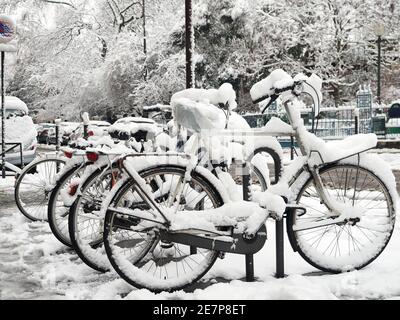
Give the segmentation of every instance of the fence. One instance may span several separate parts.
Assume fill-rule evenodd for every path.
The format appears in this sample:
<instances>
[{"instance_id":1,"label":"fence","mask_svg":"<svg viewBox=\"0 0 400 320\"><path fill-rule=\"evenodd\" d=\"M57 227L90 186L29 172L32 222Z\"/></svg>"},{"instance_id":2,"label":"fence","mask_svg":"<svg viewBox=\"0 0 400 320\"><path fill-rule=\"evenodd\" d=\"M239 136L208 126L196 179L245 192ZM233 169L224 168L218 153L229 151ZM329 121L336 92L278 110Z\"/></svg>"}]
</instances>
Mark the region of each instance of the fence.
<instances>
[{"instance_id":1,"label":"fence","mask_svg":"<svg viewBox=\"0 0 400 320\"><path fill-rule=\"evenodd\" d=\"M375 132L379 135L385 135L385 129L383 123L383 130L381 123L373 120L377 120L373 116L373 109L369 108L362 108L358 109L352 106L348 107L332 108L323 108L316 120L314 118L314 131L317 136L326 140L335 139L341 139L361 132L362 134L374 132L379 128L379 133ZM251 127L262 127L269 121L271 117L278 117L287 123L287 115L282 111L275 111L262 115L245 115L244 117ZM309 109L305 109L300 112L306 127L311 133L313 127L313 112Z\"/></svg>"},{"instance_id":2,"label":"fence","mask_svg":"<svg viewBox=\"0 0 400 320\"><path fill-rule=\"evenodd\" d=\"M323 109L318 117L314 121L315 134L319 137L327 140L332 139L340 139L359 133L370 133L373 131L372 120L372 110L368 108L357 109L353 107L343 107L339 108L329 108ZM312 112L307 111L303 111L302 115L305 125L310 132L312 128L312 119L313 115Z\"/></svg>"}]
</instances>

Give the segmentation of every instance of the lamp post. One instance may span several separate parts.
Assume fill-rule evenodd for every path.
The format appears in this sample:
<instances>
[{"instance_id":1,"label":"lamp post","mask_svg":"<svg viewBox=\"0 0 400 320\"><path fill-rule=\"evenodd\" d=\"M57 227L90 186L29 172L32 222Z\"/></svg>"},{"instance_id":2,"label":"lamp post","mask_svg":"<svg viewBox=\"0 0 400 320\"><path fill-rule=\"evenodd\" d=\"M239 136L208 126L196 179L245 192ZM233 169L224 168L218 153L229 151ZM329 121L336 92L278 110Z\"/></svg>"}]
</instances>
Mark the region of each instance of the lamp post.
<instances>
[{"instance_id":1,"label":"lamp post","mask_svg":"<svg viewBox=\"0 0 400 320\"><path fill-rule=\"evenodd\" d=\"M379 106L381 103L381 51L382 37L385 33L385 29L384 25L379 23L380 24L375 25L374 30L374 32L377 37L378 58L377 66L378 68L378 72L377 77L378 77L377 82L377 96Z\"/></svg>"}]
</instances>

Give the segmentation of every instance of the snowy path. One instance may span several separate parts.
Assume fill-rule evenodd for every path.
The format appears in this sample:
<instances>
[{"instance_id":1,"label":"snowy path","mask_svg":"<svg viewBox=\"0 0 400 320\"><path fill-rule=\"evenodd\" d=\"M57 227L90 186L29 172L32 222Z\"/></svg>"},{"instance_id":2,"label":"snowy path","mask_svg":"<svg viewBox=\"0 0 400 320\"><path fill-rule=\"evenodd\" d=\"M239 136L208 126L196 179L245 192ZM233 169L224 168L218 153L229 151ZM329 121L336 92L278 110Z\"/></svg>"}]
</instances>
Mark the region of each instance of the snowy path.
<instances>
[{"instance_id":1,"label":"snowy path","mask_svg":"<svg viewBox=\"0 0 400 320\"><path fill-rule=\"evenodd\" d=\"M223 260L218 261L200 284L186 292L155 295L145 290L137 290L129 286L114 273L100 274L92 270L81 262L73 252L62 245L55 239L46 223L28 223L14 206L12 180L9 185L0 183L0 299L152 299L400 299L400 226L396 228L394 235L386 250L372 265L361 271L337 275L322 274L302 260L298 254L294 254L286 241L285 265L288 277L278 280L273 277L275 265L274 250L274 223L268 225L269 239L266 246L255 258L255 274L258 280L254 283L247 283L241 280L245 277L244 256L229 255Z\"/></svg>"}]
</instances>

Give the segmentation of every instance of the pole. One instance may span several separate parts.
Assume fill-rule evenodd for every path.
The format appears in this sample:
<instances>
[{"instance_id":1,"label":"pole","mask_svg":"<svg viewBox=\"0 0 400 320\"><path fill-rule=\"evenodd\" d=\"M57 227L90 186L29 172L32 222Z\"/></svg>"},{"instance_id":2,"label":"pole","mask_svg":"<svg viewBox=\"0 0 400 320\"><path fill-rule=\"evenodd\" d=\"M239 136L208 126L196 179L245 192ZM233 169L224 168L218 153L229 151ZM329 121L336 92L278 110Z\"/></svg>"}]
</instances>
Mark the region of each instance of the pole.
<instances>
[{"instance_id":1,"label":"pole","mask_svg":"<svg viewBox=\"0 0 400 320\"><path fill-rule=\"evenodd\" d=\"M1 53L1 120L2 130L1 128L2 148L1 158L2 168L2 178L4 179L6 175L5 170L5 152L6 148L5 143L5 102L4 81L4 69L5 61L4 63L5 57L5 53L3 50Z\"/></svg>"},{"instance_id":2,"label":"pole","mask_svg":"<svg viewBox=\"0 0 400 320\"><path fill-rule=\"evenodd\" d=\"M147 58L147 40L146 21L146 0L142 0L142 10L143 28L143 48L144 54ZM144 80L147 81L148 72L147 67L147 65L145 65L144 76Z\"/></svg>"},{"instance_id":3,"label":"pole","mask_svg":"<svg viewBox=\"0 0 400 320\"><path fill-rule=\"evenodd\" d=\"M143 38L144 36L143 44L144 54L147 55L147 41L146 24L146 0L142 0L142 8L143 26Z\"/></svg>"},{"instance_id":4,"label":"pole","mask_svg":"<svg viewBox=\"0 0 400 320\"><path fill-rule=\"evenodd\" d=\"M291 160L294 160L294 147L295 149L294 143L294 139L293 134L290 138L291 142L291 149L290 153L291 157Z\"/></svg>"},{"instance_id":5,"label":"pole","mask_svg":"<svg viewBox=\"0 0 400 320\"><path fill-rule=\"evenodd\" d=\"M243 187L242 185L243 191L243 200L245 201L249 201L250 199L250 186L251 182L250 169L249 165L245 162L242 167L242 179ZM254 280L254 258L253 254L246 254L245 258L246 274L246 281L249 282L253 282Z\"/></svg>"},{"instance_id":6,"label":"pole","mask_svg":"<svg viewBox=\"0 0 400 320\"><path fill-rule=\"evenodd\" d=\"M381 44L382 40L381 36L378 36L378 42L377 40L378 50L378 76L377 93L378 103L380 106L381 102Z\"/></svg>"},{"instance_id":7,"label":"pole","mask_svg":"<svg viewBox=\"0 0 400 320\"><path fill-rule=\"evenodd\" d=\"M185 14L186 36L186 88L194 88L194 83L195 73L193 60L194 48L194 34L193 19L192 0L185 0Z\"/></svg>"}]
</instances>

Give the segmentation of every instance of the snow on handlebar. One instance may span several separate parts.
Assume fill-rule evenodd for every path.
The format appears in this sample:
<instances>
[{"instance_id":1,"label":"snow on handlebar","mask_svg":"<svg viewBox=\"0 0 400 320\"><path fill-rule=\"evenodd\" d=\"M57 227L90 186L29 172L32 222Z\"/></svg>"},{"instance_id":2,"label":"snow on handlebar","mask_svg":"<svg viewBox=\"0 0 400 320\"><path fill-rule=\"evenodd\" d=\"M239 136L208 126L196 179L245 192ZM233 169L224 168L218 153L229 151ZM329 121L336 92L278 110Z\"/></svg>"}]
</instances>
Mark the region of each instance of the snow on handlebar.
<instances>
[{"instance_id":1,"label":"snow on handlebar","mask_svg":"<svg viewBox=\"0 0 400 320\"><path fill-rule=\"evenodd\" d=\"M276 69L268 77L255 84L250 91L254 105L260 103L269 98L270 100L265 109L269 107L282 93L296 90L297 87L301 88L301 92L297 93L305 93L310 95L314 102L315 109L314 113L316 117L319 113L320 107L322 100L322 95L321 91L322 87L322 79L313 73L309 78L303 74L299 74L292 78L288 73L281 69Z\"/></svg>"}]
</instances>

